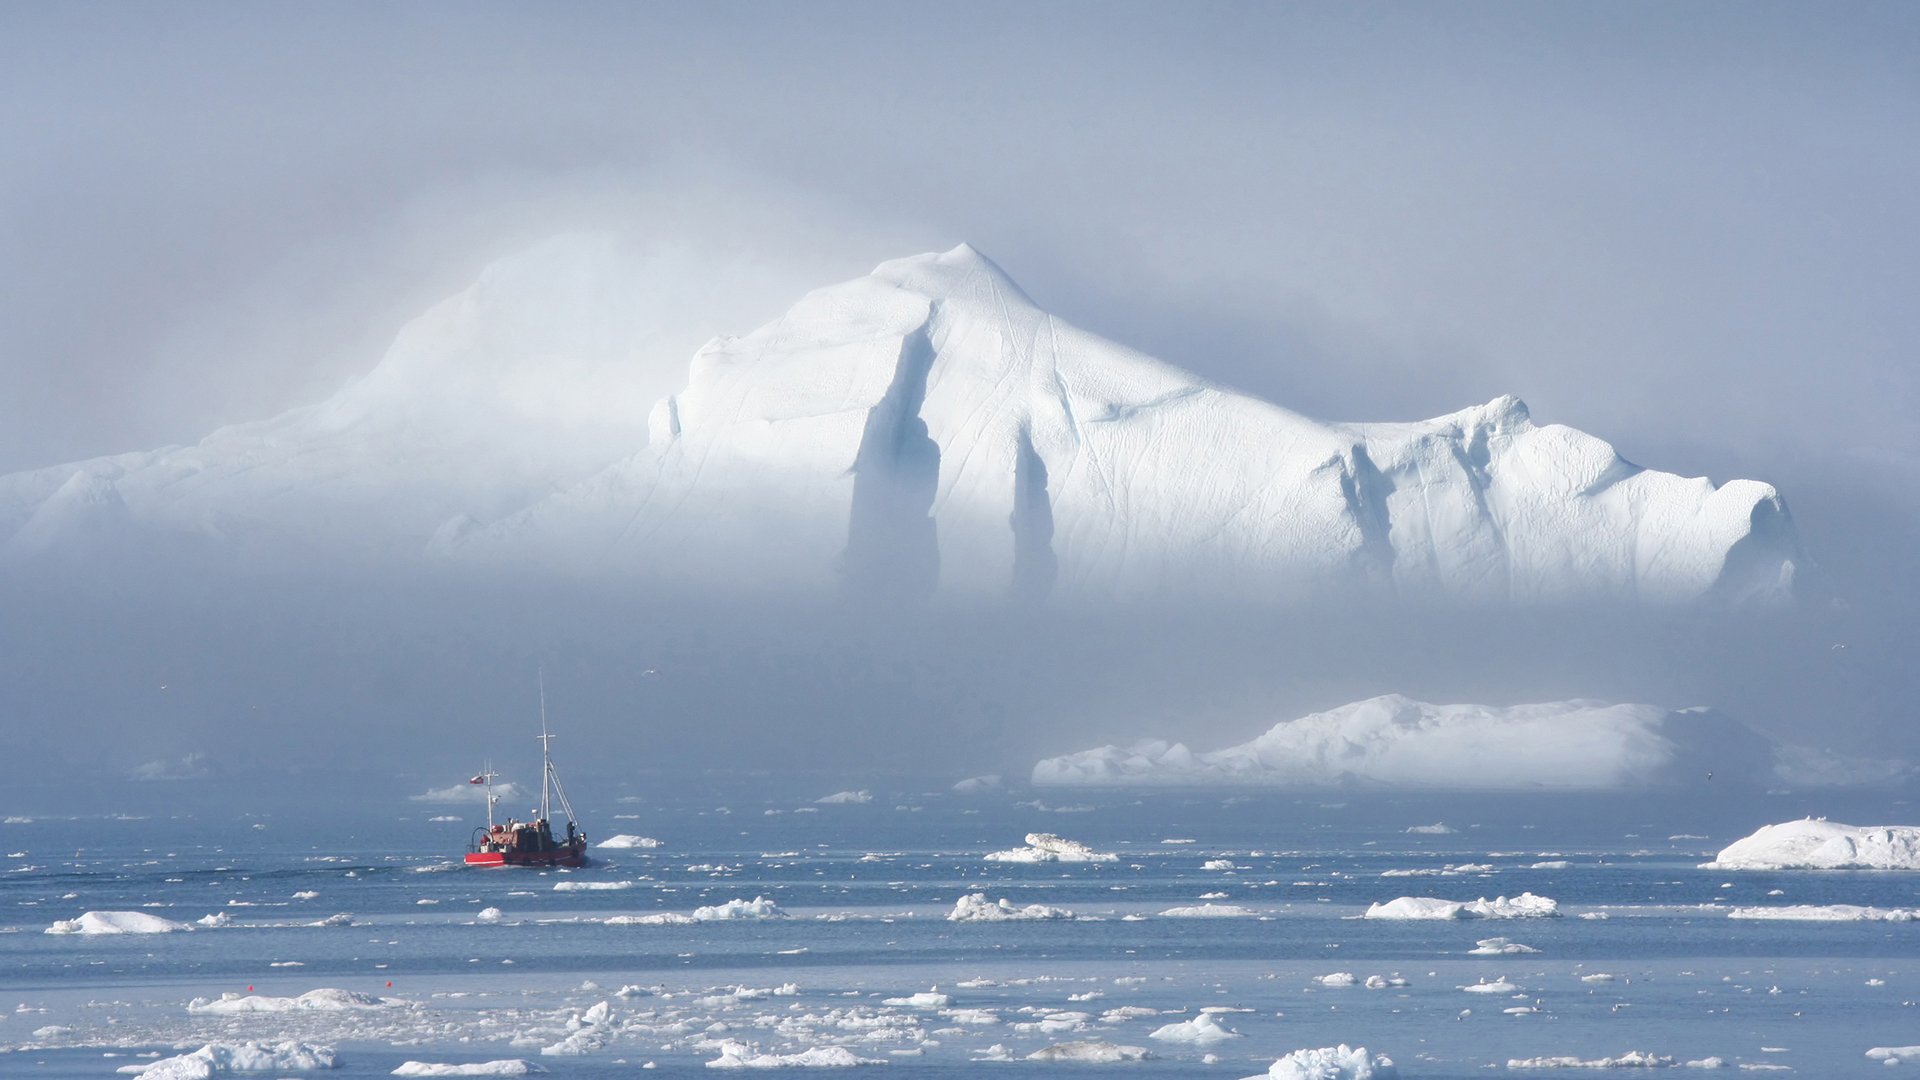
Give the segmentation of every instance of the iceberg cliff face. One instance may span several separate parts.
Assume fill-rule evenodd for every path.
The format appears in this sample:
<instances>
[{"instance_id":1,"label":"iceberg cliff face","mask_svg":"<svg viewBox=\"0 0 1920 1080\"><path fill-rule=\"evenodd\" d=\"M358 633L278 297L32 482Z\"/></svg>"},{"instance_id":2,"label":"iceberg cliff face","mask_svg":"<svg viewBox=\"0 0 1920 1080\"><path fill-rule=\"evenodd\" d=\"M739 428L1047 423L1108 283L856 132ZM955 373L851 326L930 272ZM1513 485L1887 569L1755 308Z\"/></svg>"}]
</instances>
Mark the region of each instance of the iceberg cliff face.
<instances>
[{"instance_id":1,"label":"iceberg cliff face","mask_svg":"<svg viewBox=\"0 0 1920 1080\"><path fill-rule=\"evenodd\" d=\"M20 561L100 535L155 530L233 543L268 540L407 561L426 551L455 564L583 575L630 575L710 586L981 600L1099 601L1202 597L1262 604L1351 586L1405 596L1535 603L1602 598L1627 602L1747 601L1785 598L1798 556L1792 524L1774 489L1752 481L1712 483L1637 468L1602 441L1561 426L1536 426L1512 397L1429 421L1401 424L1327 424L1227 389L1073 327L1041 311L991 262L968 247L886 263L866 277L813 292L780 318L745 337L716 339L695 355L686 388L645 411L617 344L636 333L594 288L593 249L550 245L492 267L478 284L409 325L378 369L326 402L175 447L0 477L0 557Z\"/></svg>"},{"instance_id":2,"label":"iceberg cliff face","mask_svg":"<svg viewBox=\"0 0 1920 1080\"><path fill-rule=\"evenodd\" d=\"M989 260L967 248L883 264L870 276L812 293L780 319L743 338L715 340L694 359L687 389L655 406L648 449L576 487L492 525L443 536L443 549L459 558L552 561L583 555L585 565L673 571L701 578L988 598L1011 594L1093 600L1202 596L1262 603L1352 584L1416 596L1538 602L1597 598L1668 603L1719 593L1733 601L1786 596L1796 560L1793 526L1772 487L1747 480L1722 485L1636 468L1600 440L1560 426L1536 426L1513 397L1418 424L1327 424L1227 389L1063 323L1040 310Z\"/></svg>"}]
</instances>

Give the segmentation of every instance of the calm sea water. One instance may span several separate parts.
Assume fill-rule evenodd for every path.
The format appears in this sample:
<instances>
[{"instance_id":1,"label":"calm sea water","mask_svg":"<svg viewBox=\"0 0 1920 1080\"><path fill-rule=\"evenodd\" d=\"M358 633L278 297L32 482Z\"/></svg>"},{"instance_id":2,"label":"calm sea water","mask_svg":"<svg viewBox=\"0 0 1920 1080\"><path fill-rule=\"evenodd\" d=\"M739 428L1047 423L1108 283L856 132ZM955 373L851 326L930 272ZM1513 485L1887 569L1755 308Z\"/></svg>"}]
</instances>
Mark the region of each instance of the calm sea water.
<instances>
[{"instance_id":1,"label":"calm sea water","mask_svg":"<svg viewBox=\"0 0 1920 1080\"><path fill-rule=\"evenodd\" d=\"M1815 810L1818 799L1665 805L1656 800L993 796L875 792L871 802L817 805L743 786L585 810L589 833L656 836L659 849L608 851L583 871L468 870L458 862L478 809L416 804L363 812L354 823L216 813L15 821L0 827L6 855L0 887L0 1075L97 1077L211 1042L296 1039L336 1049L340 1076L385 1075L406 1060L453 1063L524 1057L561 1076L704 1075L729 1040L769 1054L843 1045L884 1076L1023 1076L1115 1071L1135 1076L1254 1076L1287 1051L1349 1042L1393 1057L1405 1077L1476 1077L1521 1057L1650 1054L1827 1076L1884 1075L1865 1050L1920 1042L1920 923L1785 923L1728 919L1733 905L1833 904L1920 907L1920 873L1726 873L1696 866L1752 827ZM1556 898L1563 918L1437 922L1362 921L1367 905L1407 894L1463 900L1524 892ZM47 935L47 926L89 911L140 911L187 923L225 912L229 926L155 935ZM376 1007L230 1014L189 1011L194 998L295 995L332 987L380 1000ZM982 860L1032 831L1052 831L1119 855L1118 862L1017 865ZM661 925L606 925L609 916L675 912L764 896L787 916ZM961 895L1071 909L1073 919L958 924L945 918ZM1148 1048L1156 1059L1103 1066L1025 1060L1036 1049L1078 1039ZM1197 1045L1151 1037L1208 1009L1235 1036ZM1244 907L1254 915L1187 919L1161 913L1204 903ZM1846 806L1847 816L1897 820L1906 807L1887 795L1885 806ZM1478 941L1499 936L1536 952L1470 956ZM1316 981L1339 972L1390 983L1375 989ZM886 1002L926 991L947 996L944 1007ZM1480 994L1460 987L1504 978L1514 989ZM1451 834L1406 832L1445 819ZM351 926L311 925L348 912Z\"/></svg>"}]
</instances>

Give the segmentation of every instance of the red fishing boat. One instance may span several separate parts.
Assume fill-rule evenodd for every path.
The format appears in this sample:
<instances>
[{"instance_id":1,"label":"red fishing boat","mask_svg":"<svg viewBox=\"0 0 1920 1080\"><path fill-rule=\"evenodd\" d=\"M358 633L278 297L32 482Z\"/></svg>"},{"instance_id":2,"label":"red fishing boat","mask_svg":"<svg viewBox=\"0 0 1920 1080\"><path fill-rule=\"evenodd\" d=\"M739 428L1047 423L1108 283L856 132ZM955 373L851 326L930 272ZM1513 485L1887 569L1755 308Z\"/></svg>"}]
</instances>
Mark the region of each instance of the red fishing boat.
<instances>
[{"instance_id":1,"label":"red fishing boat","mask_svg":"<svg viewBox=\"0 0 1920 1080\"><path fill-rule=\"evenodd\" d=\"M578 867L587 864L587 837L577 827L575 817L551 759L544 704L544 689L541 694L543 766L541 801L534 820L522 822L510 817L503 823L496 822L494 808L499 799L493 792L492 781L496 776L489 765L469 782L486 785L488 825L476 829L464 862L477 866L553 866ZM565 839L555 836L551 824L554 795L566 817Z\"/></svg>"}]
</instances>

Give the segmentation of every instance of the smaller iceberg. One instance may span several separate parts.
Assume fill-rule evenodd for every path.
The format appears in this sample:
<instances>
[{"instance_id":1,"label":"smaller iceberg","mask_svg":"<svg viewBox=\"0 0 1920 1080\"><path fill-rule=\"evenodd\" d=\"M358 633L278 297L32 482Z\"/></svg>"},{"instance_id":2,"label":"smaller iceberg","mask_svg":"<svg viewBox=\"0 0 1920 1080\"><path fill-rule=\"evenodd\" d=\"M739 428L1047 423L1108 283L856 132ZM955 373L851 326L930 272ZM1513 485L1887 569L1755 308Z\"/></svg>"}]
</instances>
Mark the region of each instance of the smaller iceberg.
<instances>
[{"instance_id":1,"label":"smaller iceberg","mask_svg":"<svg viewBox=\"0 0 1920 1080\"><path fill-rule=\"evenodd\" d=\"M248 1041L236 1044L210 1043L191 1053L158 1060L142 1066L126 1066L117 1071L147 1080L207 1080L217 1074L230 1072L307 1071L337 1068L339 1063L333 1048L294 1041L267 1043Z\"/></svg>"},{"instance_id":2,"label":"smaller iceberg","mask_svg":"<svg viewBox=\"0 0 1920 1080\"><path fill-rule=\"evenodd\" d=\"M50 934L84 934L88 935L168 933L193 929L190 924L166 919L143 912L111 911L88 911L76 919L56 921L43 932Z\"/></svg>"},{"instance_id":3,"label":"smaller iceberg","mask_svg":"<svg viewBox=\"0 0 1920 1080\"><path fill-rule=\"evenodd\" d=\"M195 998L187 1006L188 1012L194 1014L230 1015L247 1013L322 1012L337 1012L382 1009L394 1004L384 999L336 988L319 988L295 997L283 997L264 995L243 995L229 991L219 999Z\"/></svg>"},{"instance_id":4,"label":"smaller iceberg","mask_svg":"<svg viewBox=\"0 0 1920 1080\"><path fill-rule=\"evenodd\" d=\"M1182 918L1241 917L1257 915L1257 911L1238 905L1206 903L1201 905L1174 907L1160 912L1161 917Z\"/></svg>"},{"instance_id":5,"label":"smaller iceberg","mask_svg":"<svg viewBox=\"0 0 1920 1080\"><path fill-rule=\"evenodd\" d=\"M752 902L736 898L720 905L697 907L691 915L695 921L705 921L739 919L782 918L788 917L788 913L776 905L772 900L757 896Z\"/></svg>"},{"instance_id":6,"label":"smaller iceberg","mask_svg":"<svg viewBox=\"0 0 1920 1080\"><path fill-rule=\"evenodd\" d=\"M660 847L662 843L659 839L628 834L619 834L598 842L594 846L603 849L650 849Z\"/></svg>"},{"instance_id":7,"label":"smaller iceberg","mask_svg":"<svg viewBox=\"0 0 1920 1080\"><path fill-rule=\"evenodd\" d=\"M1143 1047L1116 1044L1099 1040L1061 1042L1027 1054L1027 1060L1054 1062L1073 1062L1091 1064L1106 1064L1133 1061L1153 1060L1155 1056L1151 1051Z\"/></svg>"},{"instance_id":8,"label":"smaller iceberg","mask_svg":"<svg viewBox=\"0 0 1920 1080\"><path fill-rule=\"evenodd\" d=\"M533 1063L520 1059L506 1059L475 1063L449 1064L408 1061L392 1071L391 1075L411 1077L522 1076L546 1073L545 1069Z\"/></svg>"},{"instance_id":9,"label":"smaller iceberg","mask_svg":"<svg viewBox=\"0 0 1920 1080\"><path fill-rule=\"evenodd\" d=\"M1841 904L1837 905L1803 905L1734 907L1727 916L1732 919L1831 922L1865 922L1869 921L1898 922L1920 921L1920 909L1892 909Z\"/></svg>"},{"instance_id":10,"label":"smaller iceberg","mask_svg":"<svg viewBox=\"0 0 1920 1080\"><path fill-rule=\"evenodd\" d=\"M1072 919L1075 913L1068 909L1039 904L1018 906L1004 898L996 902L987 901L983 892L961 896L947 917L951 921L1031 921Z\"/></svg>"},{"instance_id":11,"label":"smaller iceberg","mask_svg":"<svg viewBox=\"0 0 1920 1080\"><path fill-rule=\"evenodd\" d=\"M1733 870L1838 869L1920 870L1920 826L1854 826L1812 818L1766 826L1724 848L1712 862L1701 864L1702 868Z\"/></svg>"},{"instance_id":12,"label":"smaller iceberg","mask_svg":"<svg viewBox=\"0 0 1920 1080\"><path fill-rule=\"evenodd\" d=\"M724 1040L718 1045L722 1056L705 1064L709 1068L834 1068L885 1064L884 1060L858 1057L845 1047L837 1046L810 1048L794 1054L757 1054L751 1046L732 1040Z\"/></svg>"},{"instance_id":13,"label":"smaller iceberg","mask_svg":"<svg viewBox=\"0 0 1920 1080\"><path fill-rule=\"evenodd\" d=\"M1275 1061L1266 1073L1245 1080L1398 1080L1399 1075L1393 1061L1385 1055L1370 1055L1365 1047L1353 1048L1341 1043L1338 1047L1296 1050Z\"/></svg>"},{"instance_id":14,"label":"smaller iceberg","mask_svg":"<svg viewBox=\"0 0 1920 1080\"><path fill-rule=\"evenodd\" d=\"M983 857L987 861L1022 863L1071 862L1118 862L1117 854L1096 852L1085 844L1061 838L1051 833L1030 833L1024 838L1028 846L990 853Z\"/></svg>"},{"instance_id":15,"label":"smaller iceberg","mask_svg":"<svg viewBox=\"0 0 1920 1080\"><path fill-rule=\"evenodd\" d=\"M1483 897L1472 901L1460 902L1427 897L1400 897L1388 902L1372 904L1363 917L1371 919L1426 920L1496 919L1558 917L1557 901L1527 892L1510 899L1503 895L1490 902Z\"/></svg>"},{"instance_id":16,"label":"smaller iceberg","mask_svg":"<svg viewBox=\"0 0 1920 1080\"><path fill-rule=\"evenodd\" d=\"M1238 1032L1222 1026L1212 1012L1203 1012L1189 1020L1165 1025L1152 1032L1149 1037L1160 1041L1198 1045L1205 1045L1243 1036Z\"/></svg>"}]
</instances>

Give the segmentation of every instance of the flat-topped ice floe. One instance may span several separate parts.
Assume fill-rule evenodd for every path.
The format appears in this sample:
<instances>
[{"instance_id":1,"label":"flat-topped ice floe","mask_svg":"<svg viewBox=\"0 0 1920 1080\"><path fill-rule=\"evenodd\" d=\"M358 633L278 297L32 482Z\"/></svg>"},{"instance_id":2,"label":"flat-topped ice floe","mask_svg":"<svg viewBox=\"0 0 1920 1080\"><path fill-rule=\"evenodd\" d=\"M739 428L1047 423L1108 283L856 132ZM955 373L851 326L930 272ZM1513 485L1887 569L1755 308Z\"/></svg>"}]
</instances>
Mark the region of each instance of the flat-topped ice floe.
<instances>
[{"instance_id":1,"label":"flat-topped ice floe","mask_svg":"<svg viewBox=\"0 0 1920 1080\"><path fill-rule=\"evenodd\" d=\"M1117 854L1096 852L1085 844L1061 838L1051 833L1029 833L1025 838L1027 846L986 854L983 858L987 861L1022 863L1069 862L1109 862L1118 860Z\"/></svg>"},{"instance_id":2,"label":"flat-topped ice floe","mask_svg":"<svg viewBox=\"0 0 1920 1080\"><path fill-rule=\"evenodd\" d=\"M636 884L632 881L589 881L561 880L552 886L553 891L606 891L630 889Z\"/></svg>"},{"instance_id":3,"label":"flat-topped ice floe","mask_svg":"<svg viewBox=\"0 0 1920 1080\"><path fill-rule=\"evenodd\" d=\"M308 1071L338 1068L337 1056L332 1048L295 1041L267 1043L249 1041L236 1044L210 1043L193 1052L155 1061L149 1064L121 1067L118 1072L137 1076L144 1080L208 1080L218 1074L231 1072Z\"/></svg>"},{"instance_id":4,"label":"flat-topped ice floe","mask_svg":"<svg viewBox=\"0 0 1920 1080\"><path fill-rule=\"evenodd\" d=\"M50 934L84 934L89 935L167 933L192 930L191 924L170 920L144 912L110 911L88 911L76 919L56 921L43 932Z\"/></svg>"},{"instance_id":5,"label":"flat-topped ice floe","mask_svg":"<svg viewBox=\"0 0 1920 1080\"><path fill-rule=\"evenodd\" d=\"M1400 897L1388 902L1372 904L1363 917L1371 919L1424 920L1500 919L1558 917L1557 901L1526 892L1510 899L1504 896L1489 901L1483 897L1472 901L1451 901L1427 897Z\"/></svg>"},{"instance_id":6,"label":"flat-topped ice floe","mask_svg":"<svg viewBox=\"0 0 1920 1080\"><path fill-rule=\"evenodd\" d=\"M1101 1040L1082 1040L1054 1044L1028 1054L1027 1060L1050 1062L1073 1062L1089 1064L1107 1064L1131 1061L1153 1060L1156 1056L1147 1048L1113 1043Z\"/></svg>"},{"instance_id":7,"label":"flat-topped ice floe","mask_svg":"<svg viewBox=\"0 0 1920 1080\"><path fill-rule=\"evenodd\" d=\"M1724 848L1705 868L1735 870L1824 869L1920 870L1920 826L1853 826L1811 818L1766 826Z\"/></svg>"},{"instance_id":8,"label":"flat-topped ice floe","mask_svg":"<svg viewBox=\"0 0 1920 1080\"><path fill-rule=\"evenodd\" d=\"M1279 723L1249 742L1211 752L1194 752L1184 745L1150 738L1123 748L1111 745L1042 760L1033 767L1032 782L1038 786L1125 787L1298 787L1357 786L1466 791L1525 790L1609 790L1684 782L1708 773L1768 783L1801 782L1778 745L1734 720L1708 709L1671 710L1655 705L1572 700L1501 707L1473 704L1435 705L1393 693ZM1443 835L1454 830L1438 825L1413 827L1409 832Z\"/></svg>"},{"instance_id":9,"label":"flat-topped ice floe","mask_svg":"<svg viewBox=\"0 0 1920 1080\"><path fill-rule=\"evenodd\" d=\"M229 991L219 999L195 998L187 1006L189 1012L197 1014L230 1015L248 1013L273 1013L311 1011L333 1012L389 1008L393 1003L384 999L335 988L321 988L293 997L261 995L243 995Z\"/></svg>"},{"instance_id":10,"label":"flat-topped ice floe","mask_svg":"<svg viewBox=\"0 0 1920 1080\"><path fill-rule=\"evenodd\" d=\"M1183 918L1235 917L1255 916L1259 912L1239 905L1223 904L1215 904L1210 902L1199 905L1183 906L1166 909L1159 913L1162 917Z\"/></svg>"},{"instance_id":11,"label":"flat-topped ice floe","mask_svg":"<svg viewBox=\"0 0 1920 1080\"><path fill-rule=\"evenodd\" d=\"M1591 1069L1646 1068L1664 1068L1675 1064L1674 1059L1639 1051L1630 1051L1620 1055L1591 1059L1583 1059L1573 1055L1545 1056L1522 1059L1508 1059L1507 1068L1517 1070L1564 1068Z\"/></svg>"},{"instance_id":12,"label":"flat-topped ice floe","mask_svg":"<svg viewBox=\"0 0 1920 1080\"><path fill-rule=\"evenodd\" d=\"M1205 1045L1230 1039L1243 1037L1240 1033L1220 1024L1216 1014L1204 1012L1188 1020L1164 1025L1149 1034L1150 1038L1167 1042Z\"/></svg>"},{"instance_id":13,"label":"flat-topped ice floe","mask_svg":"<svg viewBox=\"0 0 1920 1080\"><path fill-rule=\"evenodd\" d=\"M782 1068L833 1068L885 1064L884 1059L861 1058L845 1047L835 1046L810 1048L793 1054L759 1053L744 1043L728 1040L720 1043L721 1057L706 1063L707 1068L740 1068L759 1069Z\"/></svg>"},{"instance_id":14,"label":"flat-topped ice floe","mask_svg":"<svg viewBox=\"0 0 1920 1080\"><path fill-rule=\"evenodd\" d=\"M1266 1073L1244 1080L1399 1080L1399 1075L1393 1061L1385 1055L1370 1055L1365 1047L1354 1048L1342 1043L1336 1047L1296 1050L1275 1061Z\"/></svg>"},{"instance_id":15,"label":"flat-topped ice floe","mask_svg":"<svg viewBox=\"0 0 1920 1080\"><path fill-rule=\"evenodd\" d=\"M1868 921L1901 922L1920 921L1920 910L1876 907L1840 904L1828 905L1743 906L1733 908L1727 916L1732 919L1832 922L1857 922Z\"/></svg>"},{"instance_id":16,"label":"flat-topped ice floe","mask_svg":"<svg viewBox=\"0 0 1920 1080\"><path fill-rule=\"evenodd\" d=\"M392 1071L391 1075L411 1077L458 1077L489 1076L506 1077L545 1074L547 1070L531 1062L521 1059L504 1059L485 1062L452 1064L408 1061Z\"/></svg>"},{"instance_id":17,"label":"flat-topped ice floe","mask_svg":"<svg viewBox=\"0 0 1920 1080\"><path fill-rule=\"evenodd\" d=\"M741 919L786 918L789 914L767 898L757 896L752 902L737 898L719 905L697 907L692 914L692 918L697 921Z\"/></svg>"},{"instance_id":18,"label":"flat-topped ice floe","mask_svg":"<svg viewBox=\"0 0 1920 1080\"><path fill-rule=\"evenodd\" d=\"M597 842L593 846L597 848L608 849L649 849L661 846L661 840L629 834L619 834Z\"/></svg>"},{"instance_id":19,"label":"flat-topped ice floe","mask_svg":"<svg viewBox=\"0 0 1920 1080\"><path fill-rule=\"evenodd\" d=\"M947 917L951 921L1032 921L1072 919L1075 913L1068 909L1040 904L1019 906L1004 898L990 903L982 892L961 896Z\"/></svg>"}]
</instances>

